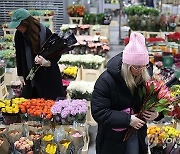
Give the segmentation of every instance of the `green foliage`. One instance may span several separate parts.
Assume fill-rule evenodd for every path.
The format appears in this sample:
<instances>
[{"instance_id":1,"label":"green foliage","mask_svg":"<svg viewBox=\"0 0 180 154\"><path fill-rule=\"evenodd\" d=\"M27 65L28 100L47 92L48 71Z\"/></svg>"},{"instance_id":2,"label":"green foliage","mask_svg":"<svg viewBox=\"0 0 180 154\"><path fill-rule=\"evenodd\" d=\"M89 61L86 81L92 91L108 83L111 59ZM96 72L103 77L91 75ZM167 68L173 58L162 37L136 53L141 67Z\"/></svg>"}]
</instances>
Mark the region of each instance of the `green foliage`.
<instances>
[{"instance_id":1,"label":"green foliage","mask_svg":"<svg viewBox=\"0 0 180 154\"><path fill-rule=\"evenodd\" d=\"M130 15L131 16L136 15L140 15L138 16L143 15L149 15L158 16L160 12L157 10L157 9L144 6L139 5L135 6L131 6L124 9L125 13L129 16Z\"/></svg>"}]
</instances>

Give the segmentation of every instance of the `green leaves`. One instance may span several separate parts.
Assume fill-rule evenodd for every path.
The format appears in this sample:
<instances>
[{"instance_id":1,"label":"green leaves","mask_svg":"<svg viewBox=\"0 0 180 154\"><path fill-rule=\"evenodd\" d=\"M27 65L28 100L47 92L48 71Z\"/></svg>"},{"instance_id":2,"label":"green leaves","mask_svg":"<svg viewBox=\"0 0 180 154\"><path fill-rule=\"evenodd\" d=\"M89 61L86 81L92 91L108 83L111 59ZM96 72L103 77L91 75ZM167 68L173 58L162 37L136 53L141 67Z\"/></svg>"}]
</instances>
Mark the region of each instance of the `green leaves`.
<instances>
[{"instance_id":1,"label":"green leaves","mask_svg":"<svg viewBox=\"0 0 180 154\"><path fill-rule=\"evenodd\" d=\"M157 112L161 112L167 109L163 106L159 106L155 108L156 113Z\"/></svg>"},{"instance_id":2,"label":"green leaves","mask_svg":"<svg viewBox=\"0 0 180 154\"><path fill-rule=\"evenodd\" d=\"M152 94L154 91L154 84L151 84L150 90L150 94Z\"/></svg>"}]
</instances>

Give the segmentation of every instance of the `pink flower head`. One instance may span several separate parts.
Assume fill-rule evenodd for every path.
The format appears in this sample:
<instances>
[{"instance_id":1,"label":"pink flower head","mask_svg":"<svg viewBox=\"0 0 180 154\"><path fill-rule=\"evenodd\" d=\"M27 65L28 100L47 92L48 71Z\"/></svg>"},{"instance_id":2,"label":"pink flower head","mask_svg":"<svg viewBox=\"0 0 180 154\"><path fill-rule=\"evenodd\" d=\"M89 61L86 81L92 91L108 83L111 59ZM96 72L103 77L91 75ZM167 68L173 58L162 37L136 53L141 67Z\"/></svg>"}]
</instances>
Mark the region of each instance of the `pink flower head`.
<instances>
[{"instance_id":1,"label":"pink flower head","mask_svg":"<svg viewBox=\"0 0 180 154\"><path fill-rule=\"evenodd\" d=\"M164 99L169 98L170 94L170 92L167 86L163 85L165 86L162 86L158 94L158 99Z\"/></svg>"}]
</instances>

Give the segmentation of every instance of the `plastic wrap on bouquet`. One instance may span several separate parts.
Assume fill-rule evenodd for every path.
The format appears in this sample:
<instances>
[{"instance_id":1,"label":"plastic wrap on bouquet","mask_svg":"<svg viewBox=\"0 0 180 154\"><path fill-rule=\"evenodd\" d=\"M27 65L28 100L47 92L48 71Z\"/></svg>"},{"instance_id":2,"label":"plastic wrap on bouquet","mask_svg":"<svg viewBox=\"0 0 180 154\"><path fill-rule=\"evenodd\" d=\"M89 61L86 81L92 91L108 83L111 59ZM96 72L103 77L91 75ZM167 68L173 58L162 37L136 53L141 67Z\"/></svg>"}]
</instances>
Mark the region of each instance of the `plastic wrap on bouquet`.
<instances>
[{"instance_id":1,"label":"plastic wrap on bouquet","mask_svg":"<svg viewBox=\"0 0 180 154\"><path fill-rule=\"evenodd\" d=\"M33 149L33 141L26 137L22 137L14 143L14 148L15 154L26 154L34 152L32 151Z\"/></svg>"},{"instance_id":2,"label":"plastic wrap on bouquet","mask_svg":"<svg viewBox=\"0 0 180 154\"><path fill-rule=\"evenodd\" d=\"M44 151L44 153L49 154L60 154L58 153L57 144L56 143L50 142L46 144Z\"/></svg>"},{"instance_id":3,"label":"plastic wrap on bouquet","mask_svg":"<svg viewBox=\"0 0 180 154\"><path fill-rule=\"evenodd\" d=\"M11 130L7 132L7 138L9 142L12 149L14 149L14 143L18 140L19 140L22 135L22 133L20 129L18 130Z\"/></svg>"},{"instance_id":4,"label":"plastic wrap on bouquet","mask_svg":"<svg viewBox=\"0 0 180 154\"><path fill-rule=\"evenodd\" d=\"M73 115L69 115L65 118L61 118L61 123L64 125L72 125L74 122L75 121L78 123L84 123L86 119L86 114L78 114L74 116Z\"/></svg>"},{"instance_id":5,"label":"plastic wrap on bouquet","mask_svg":"<svg viewBox=\"0 0 180 154\"><path fill-rule=\"evenodd\" d=\"M59 148L59 152L62 154L70 154L70 153L74 154L75 152L75 148L71 141L72 140L66 139L61 140L58 144Z\"/></svg>"},{"instance_id":6,"label":"plastic wrap on bouquet","mask_svg":"<svg viewBox=\"0 0 180 154\"><path fill-rule=\"evenodd\" d=\"M43 45L42 47L39 55L40 55L46 59L49 59L57 57L68 51L72 50L72 45L76 43L77 41L74 35L75 34L69 33L71 32L67 32L63 33L62 30L59 34L55 34L55 33L51 35L48 39ZM32 80L34 77L36 72L40 67L40 65L34 64L33 68L30 70L29 74L26 78L26 80Z\"/></svg>"},{"instance_id":7,"label":"plastic wrap on bouquet","mask_svg":"<svg viewBox=\"0 0 180 154\"><path fill-rule=\"evenodd\" d=\"M0 137L4 137L6 135L8 128L4 125L0 125Z\"/></svg>"},{"instance_id":8,"label":"plastic wrap on bouquet","mask_svg":"<svg viewBox=\"0 0 180 154\"><path fill-rule=\"evenodd\" d=\"M41 150L41 139L42 135L38 134L34 133L36 132L30 131L29 133L29 137L33 142L34 143L33 150L35 153L39 153Z\"/></svg>"},{"instance_id":9,"label":"plastic wrap on bouquet","mask_svg":"<svg viewBox=\"0 0 180 154\"><path fill-rule=\"evenodd\" d=\"M7 139L3 137L0 137L0 153L4 154L8 154L9 152L9 147L10 147L9 143Z\"/></svg>"},{"instance_id":10,"label":"plastic wrap on bouquet","mask_svg":"<svg viewBox=\"0 0 180 154\"><path fill-rule=\"evenodd\" d=\"M82 153L79 151L81 151L84 145L83 135L78 131L72 131L70 135L71 140L73 145L74 145L75 149L75 153Z\"/></svg>"},{"instance_id":11,"label":"plastic wrap on bouquet","mask_svg":"<svg viewBox=\"0 0 180 154\"><path fill-rule=\"evenodd\" d=\"M26 127L29 132L31 132L31 131L35 133L36 134L42 135L43 131L43 127L42 124L34 121L29 121L27 122L26 123Z\"/></svg>"}]
</instances>

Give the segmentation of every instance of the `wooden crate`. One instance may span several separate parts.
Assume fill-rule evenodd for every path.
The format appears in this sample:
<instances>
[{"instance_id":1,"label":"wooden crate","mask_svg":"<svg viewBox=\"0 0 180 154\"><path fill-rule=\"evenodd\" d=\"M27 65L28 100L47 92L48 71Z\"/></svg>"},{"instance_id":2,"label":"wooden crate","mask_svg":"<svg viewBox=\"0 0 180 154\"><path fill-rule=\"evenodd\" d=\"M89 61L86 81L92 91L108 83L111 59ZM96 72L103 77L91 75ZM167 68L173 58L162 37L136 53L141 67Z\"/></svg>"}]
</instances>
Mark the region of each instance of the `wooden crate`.
<instances>
[{"instance_id":1,"label":"wooden crate","mask_svg":"<svg viewBox=\"0 0 180 154\"><path fill-rule=\"evenodd\" d=\"M5 80L5 72L4 74L0 76L0 85L3 85Z\"/></svg>"},{"instance_id":2,"label":"wooden crate","mask_svg":"<svg viewBox=\"0 0 180 154\"><path fill-rule=\"evenodd\" d=\"M6 68L5 79L5 84L7 85L11 85L11 81L16 81L18 76L17 75L17 68L8 68L7 70Z\"/></svg>"},{"instance_id":3,"label":"wooden crate","mask_svg":"<svg viewBox=\"0 0 180 154\"><path fill-rule=\"evenodd\" d=\"M103 62L99 69L95 70L96 69L84 69L82 66L82 80L91 82L95 82L104 70L104 64Z\"/></svg>"},{"instance_id":4,"label":"wooden crate","mask_svg":"<svg viewBox=\"0 0 180 154\"><path fill-rule=\"evenodd\" d=\"M16 29L7 28L3 28L4 36L5 37L12 34L15 35Z\"/></svg>"},{"instance_id":5,"label":"wooden crate","mask_svg":"<svg viewBox=\"0 0 180 154\"><path fill-rule=\"evenodd\" d=\"M5 84L2 84L0 87L0 99L5 99L3 98L7 97L8 93L7 88Z\"/></svg>"},{"instance_id":6,"label":"wooden crate","mask_svg":"<svg viewBox=\"0 0 180 154\"><path fill-rule=\"evenodd\" d=\"M70 23L71 24L83 24L83 17L69 17Z\"/></svg>"},{"instance_id":7,"label":"wooden crate","mask_svg":"<svg viewBox=\"0 0 180 154\"><path fill-rule=\"evenodd\" d=\"M82 67L80 67L79 69L78 67L78 72L76 77L76 81L78 81L82 80Z\"/></svg>"}]
</instances>

